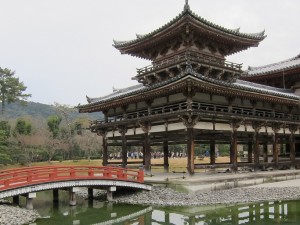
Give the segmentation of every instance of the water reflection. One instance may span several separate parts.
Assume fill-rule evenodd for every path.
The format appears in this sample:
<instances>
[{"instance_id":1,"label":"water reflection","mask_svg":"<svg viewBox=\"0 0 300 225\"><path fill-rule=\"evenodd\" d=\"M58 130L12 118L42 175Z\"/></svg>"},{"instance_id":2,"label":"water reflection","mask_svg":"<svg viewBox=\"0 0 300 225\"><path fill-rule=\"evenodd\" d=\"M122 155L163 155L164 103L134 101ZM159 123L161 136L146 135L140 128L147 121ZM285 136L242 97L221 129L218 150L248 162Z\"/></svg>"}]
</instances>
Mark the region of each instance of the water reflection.
<instances>
[{"instance_id":1,"label":"water reflection","mask_svg":"<svg viewBox=\"0 0 300 225\"><path fill-rule=\"evenodd\" d=\"M77 206L73 207L68 207L68 196L61 198L59 204L53 205L51 198L51 194L43 193L43 197L35 202L35 207L44 218L37 220L35 224L39 225L52 224L58 225L62 224L79 225L95 224L100 225L114 224L155 225L163 225L168 224L181 225L238 225L243 224L248 225L261 224L265 225L278 224L299 224L300 220L300 201L292 201L270 202L244 205L224 206L183 207L163 207L165 208L134 205L114 204L103 202L90 202L84 199L78 200Z\"/></svg>"},{"instance_id":2,"label":"water reflection","mask_svg":"<svg viewBox=\"0 0 300 225\"><path fill-rule=\"evenodd\" d=\"M195 225L193 224L202 225L239 225L243 224L248 225L255 225L259 224L263 225L284 224L299 224L300 220L300 201L282 201L278 202L270 202L251 204L246 205L224 206L197 207L189 208L167 208L155 210L152 213L152 218L154 218L156 214L164 213L164 219L157 220L153 219L151 224L182 224Z\"/></svg>"}]
</instances>

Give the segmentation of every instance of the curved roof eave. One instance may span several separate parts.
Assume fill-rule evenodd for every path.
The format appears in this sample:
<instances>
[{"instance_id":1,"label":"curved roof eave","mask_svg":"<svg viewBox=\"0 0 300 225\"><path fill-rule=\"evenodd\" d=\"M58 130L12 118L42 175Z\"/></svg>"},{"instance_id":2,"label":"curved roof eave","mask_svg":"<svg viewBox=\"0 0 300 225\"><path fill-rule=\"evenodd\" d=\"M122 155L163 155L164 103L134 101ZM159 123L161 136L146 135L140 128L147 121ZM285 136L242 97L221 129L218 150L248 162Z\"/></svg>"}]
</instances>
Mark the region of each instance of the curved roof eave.
<instances>
[{"instance_id":1,"label":"curved roof eave","mask_svg":"<svg viewBox=\"0 0 300 225\"><path fill-rule=\"evenodd\" d=\"M237 80L236 82L232 83L227 82L209 78L203 75L197 73L193 71L192 72L188 71L190 72L185 72L178 75L168 80L146 87L145 86L141 87L137 86L126 93L113 95L113 92L109 98L99 98L100 100L93 102L85 105L81 105L77 107L80 111L81 108L82 110L99 105L105 104L122 98L123 99L132 97L139 94L144 94L149 91L152 91L156 89L164 87L173 83L181 81L185 78L189 77L209 83L213 85L218 85L220 86L232 88L243 91L253 92L257 94L263 94L275 97L283 98L291 100L295 100L299 101L300 97L290 92L290 90L282 89L263 85L245 81L241 80Z\"/></svg>"},{"instance_id":2,"label":"curved roof eave","mask_svg":"<svg viewBox=\"0 0 300 225\"><path fill-rule=\"evenodd\" d=\"M271 74L281 72L298 68L300 69L300 54L295 57L282 61L275 63L262 66L258 67L253 67L249 66L247 71L245 71L242 75L242 77L248 78L262 76Z\"/></svg>"},{"instance_id":3,"label":"curved roof eave","mask_svg":"<svg viewBox=\"0 0 300 225\"><path fill-rule=\"evenodd\" d=\"M229 29L216 24L209 21L199 16L195 13L188 8L190 7L185 7L183 11L177 16L167 23L159 28L147 34L141 35L137 35L136 34L137 38L132 40L126 41L121 41L113 40L114 44L112 45L116 48L120 50L124 48L144 42L156 35L157 35L175 24L183 18L189 16L194 19L198 23L199 23L205 27L207 27L219 32L221 32L224 34L230 35L234 36L238 38L242 38L250 40L260 42L266 37L264 29L262 32L254 33L241 33L239 28L237 29Z\"/></svg>"}]
</instances>

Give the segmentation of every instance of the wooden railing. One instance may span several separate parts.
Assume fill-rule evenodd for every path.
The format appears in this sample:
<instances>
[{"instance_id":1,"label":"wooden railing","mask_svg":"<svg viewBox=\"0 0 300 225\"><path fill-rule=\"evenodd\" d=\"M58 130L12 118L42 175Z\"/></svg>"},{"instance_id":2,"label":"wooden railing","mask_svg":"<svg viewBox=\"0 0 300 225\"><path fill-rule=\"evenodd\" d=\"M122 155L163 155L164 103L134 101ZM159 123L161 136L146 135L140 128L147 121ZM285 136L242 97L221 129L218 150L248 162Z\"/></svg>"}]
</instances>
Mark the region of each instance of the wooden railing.
<instances>
[{"instance_id":1,"label":"wooden railing","mask_svg":"<svg viewBox=\"0 0 300 225\"><path fill-rule=\"evenodd\" d=\"M46 183L53 182L65 181L82 180L105 180L128 181L142 183L144 182L144 172L141 170L134 170L115 167L79 166L47 166L45 167L30 167L15 169L6 170L0 171L0 192L3 191L15 188Z\"/></svg>"},{"instance_id":2,"label":"wooden railing","mask_svg":"<svg viewBox=\"0 0 300 225\"><path fill-rule=\"evenodd\" d=\"M242 67L242 64L239 64L221 60L217 60L216 58L208 56L204 56L198 53L192 52L188 53L185 53L181 54L169 59L167 59L139 69L137 69L138 76L140 76L157 70L161 68L187 61L194 62L196 62L208 65L214 65L220 67L228 68L228 69L241 71Z\"/></svg>"},{"instance_id":3,"label":"wooden railing","mask_svg":"<svg viewBox=\"0 0 300 225\"><path fill-rule=\"evenodd\" d=\"M206 103L196 102L192 102L192 110L197 112L198 111L203 112L222 113L230 115L248 116L260 118L275 119L284 119L291 120L300 121L300 114L292 114L285 112L277 112L270 110L257 109L253 110L252 108L240 107L235 106L231 108L227 105L221 105ZM107 122L109 123L118 122L129 119L136 119L156 115L161 115L167 113L175 112L179 112L188 108L187 102L180 103L153 108L149 110L142 110L135 112L117 116L109 118ZM91 126L95 126L100 125L106 122L103 120L96 120L91 122Z\"/></svg>"}]
</instances>

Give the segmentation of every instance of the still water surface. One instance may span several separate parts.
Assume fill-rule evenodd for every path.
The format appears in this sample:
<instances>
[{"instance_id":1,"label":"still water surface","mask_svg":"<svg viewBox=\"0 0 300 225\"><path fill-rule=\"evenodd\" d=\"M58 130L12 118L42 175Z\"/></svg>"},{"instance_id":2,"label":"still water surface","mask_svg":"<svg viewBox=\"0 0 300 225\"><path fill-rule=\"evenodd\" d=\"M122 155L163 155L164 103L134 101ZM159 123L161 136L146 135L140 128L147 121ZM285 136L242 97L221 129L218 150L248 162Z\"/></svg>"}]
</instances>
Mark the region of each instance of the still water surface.
<instances>
[{"instance_id":1,"label":"still water surface","mask_svg":"<svg viewBox=\"0 0 300 225\"><path fill-rule=\"evenodd\" d=\"M83 225L96 224L94 225L120 224L151 225L149 224L160 225L170 224L179 225L237 225L241 224L250 225L271 225L275 224L288 225L296 225L300 224L300 201L289 201L271 202L242 205L227 206L185 207L156 207L136 205L114 204L103 202L89 202L83 199L77 199L77 206L73 207L69 207L67 193L60 192L60 201L58 205L53 205L52 200L52 192L40 192L34 202L34 206L43 218L37 220L34 224L39 225Z\"/></svg>"}]
</instances>

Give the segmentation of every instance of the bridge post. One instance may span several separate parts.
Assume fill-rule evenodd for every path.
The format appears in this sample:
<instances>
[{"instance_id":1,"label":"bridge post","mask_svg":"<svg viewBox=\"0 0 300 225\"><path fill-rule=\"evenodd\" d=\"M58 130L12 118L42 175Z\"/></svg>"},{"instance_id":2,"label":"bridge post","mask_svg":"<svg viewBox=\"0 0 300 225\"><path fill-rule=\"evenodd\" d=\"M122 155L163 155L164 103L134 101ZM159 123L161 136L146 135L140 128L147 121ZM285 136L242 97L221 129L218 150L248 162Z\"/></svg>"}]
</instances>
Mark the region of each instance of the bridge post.
<instances>
[{"instance_id":1,"label":"bridge post","mask_svg":"<svg viewBox=\"0 0 300 225\"><path fill-rule=\"evenodd\" d=\"M88 198L89 200L93 200L93 188L88 188Z\"/></svg>"},{"instance_id":2,"label":"bridge post","mask_svg":"<svg viewBox=\"0 0 300 225\"><path fill-rule=\"evenodd\" d=\"M112 186L108 188L107 193L107 201L109 201L109 202L113 200L113 192L117 191L116 190L116 187L114 186Z\"/></svg>"},{"instance_id":3,"label":"bridge post","mask_svg":"<svg viewBox=\"0 0 300 225\"><path fill-rule=\"evenodd\" d=\"M13 203L17 205L19 205L19 195L15 196L13 196Z\"/></svg>"},{"instance_id":4,"label":"bridge post","mask_svg":"<svg viewBox=\"0 0 300 225\"><path fill-rule=\"evenodd\" d=\"M59 201L59 190L58 189L54 189L53 192L53 203L57 204Z\"/></svg>"},{"instance_id":5,"label":"bridge post","mask_svg":"<svg viewBox=\"0 0 300 225\"><path fill-rule=\"evenodd\" d=\"M69 190L69 205L71 206L75 206L76 204L76 194L75 194L77 190L75 187L71 187Z\"/></svg>"},{"instance_id":6,"label":"bridge post","mask_svg":"<svg viewBox=\"0 0 300 225\"><path fill-rule=\"evenodd\" d=\"M36 193L34 192L30 193L29 192L26 196L26 208L32 210L33 208L33 198L36 198Z\"/></svg>"}]
</instances>

